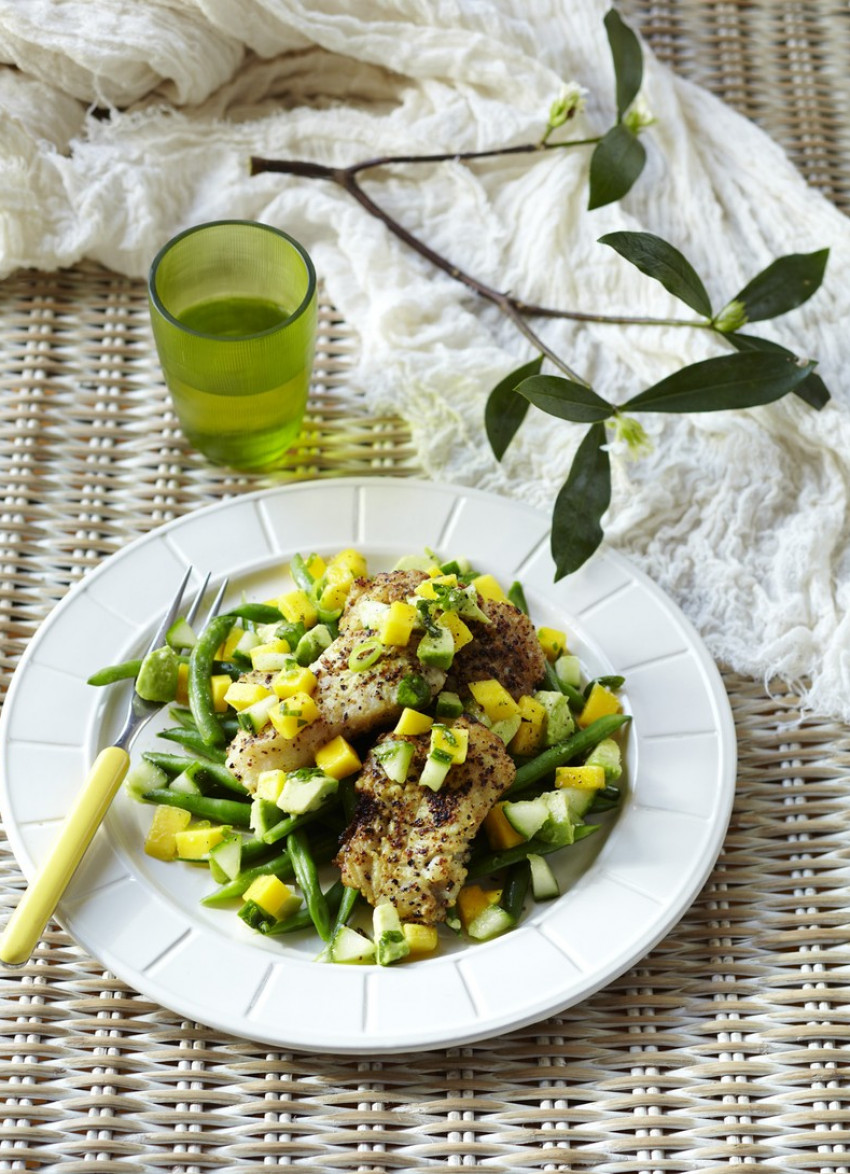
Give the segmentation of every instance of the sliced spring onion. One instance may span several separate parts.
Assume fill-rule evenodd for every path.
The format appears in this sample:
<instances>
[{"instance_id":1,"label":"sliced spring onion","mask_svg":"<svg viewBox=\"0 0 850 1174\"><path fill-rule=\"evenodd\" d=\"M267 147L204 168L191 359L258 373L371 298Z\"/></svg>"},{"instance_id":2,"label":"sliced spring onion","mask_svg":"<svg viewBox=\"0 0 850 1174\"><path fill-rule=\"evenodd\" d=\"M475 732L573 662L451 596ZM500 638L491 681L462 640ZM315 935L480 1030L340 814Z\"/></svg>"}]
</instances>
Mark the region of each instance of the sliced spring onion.
<instances>
[{"instance_id":1,"label":"sliced spring onion","mask_svg":"<svg viewBox=\"0 0 850 1174\"><path fill-rule=\"evenodd\" d=\"M348 664L350 670L356 672L362 671L372 666L381 656L384 650L380 640L376 637L370 637L357 644L350 654Z\"/></svg>"}]
</instances>

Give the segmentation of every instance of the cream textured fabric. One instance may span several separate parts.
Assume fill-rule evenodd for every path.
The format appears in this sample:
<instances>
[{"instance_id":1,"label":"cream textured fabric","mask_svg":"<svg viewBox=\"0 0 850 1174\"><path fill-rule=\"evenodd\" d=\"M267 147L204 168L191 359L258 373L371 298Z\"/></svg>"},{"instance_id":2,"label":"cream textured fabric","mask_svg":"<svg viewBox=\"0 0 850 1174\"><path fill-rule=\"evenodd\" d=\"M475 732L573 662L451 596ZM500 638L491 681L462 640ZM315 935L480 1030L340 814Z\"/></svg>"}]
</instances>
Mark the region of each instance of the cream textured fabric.
<instances>
[{"instance_id":1,"label":"cream textured fabric","mask_svg":"<svg viewBox=\"0 0 850 1174\"><path fill-rule=\"evenodd\" d=\"M587 90L587 110L571 128L575 136L603 131L613 121L613 81L600 0L228 0L0 0L0 128L0 271L68 266L87 256L126 274L143 276L157 247L185 225L222 217L256 218L284 227L310 248L331 297L361 337L362 356L354 378L377 410L397 409L410 423L428 473L521 497L549 510L582 431L532 411L500 467L489 453L482 422L487 391L531 351L512 325L406 248L340 191L325 183L272 175L248 177L251 153L341 164L379 154L486 148L536 139L562 81L576 81ZM779 149L751 124L649 58L643 95L658 121L645 136L650 162L632 193L621 204L587 213L587 151L580 150L482 163L399 167L369 174L369 193L467 272L538 302L586 310L689 317L691 313L596 240L618 227L656 232L681 248L701 272L717 308L775 256L830 246L827 281L811 304L757 331L818 359L834 401L818 414L795 398L755 411L683 418L643 416L655 449L637 462L616 454L609 537L679 601L716 655L744 674L811 679L810 706L850 719L848 455L850 436L846 386L848 288L842 277L850 257L848 221L803 182ZM540 327L547 340L606 397L620 401L682 364L722 350L700 331L549 322Z\"/></svg>"}]
</instances>

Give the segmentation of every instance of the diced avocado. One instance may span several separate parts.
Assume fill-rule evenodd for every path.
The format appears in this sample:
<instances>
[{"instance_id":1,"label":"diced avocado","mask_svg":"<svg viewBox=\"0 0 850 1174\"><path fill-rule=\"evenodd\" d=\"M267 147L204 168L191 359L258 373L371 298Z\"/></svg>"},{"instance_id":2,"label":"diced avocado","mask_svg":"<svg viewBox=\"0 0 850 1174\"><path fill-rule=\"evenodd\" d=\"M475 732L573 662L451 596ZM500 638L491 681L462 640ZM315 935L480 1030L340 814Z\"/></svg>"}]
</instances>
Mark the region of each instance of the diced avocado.
<instances>
[{"instance_id":1,"label":"diced avocado","mask_svg":"<svg viewBox=\"0 0 850 1174\"><path fill-rule=\"evenodd\" d=\"M467 931L470 938L481 941L489 940L511 929L515 924L514 918L504 909L498 905L492 905L479 914L468 926Z\"/></svg>"},{"instance_id":2,"label":"diced avocado","mask_svg":"<svg viewBox=\"0 0 850 1174\"><path fill-rule=\"evenodd\" d=\"M601 765L605 773L606 784L616 783L622 777L622 758L619 743L609 738L601 741L595 746L585 761L587 765Z\"/></svg>"},{"instance_id":3,"label":"diced avocado","mask_svg":"<svg viewBox=\"0 0 850 1174\"><path fill-rule=\"evenodd\" d=\"M460 716L463 712L463 705L458 694L450 691L443 691L438 694L436 700L435 713L438 718L455 718Z\"/></svg>"},{"instance_id":4,"label":"diced avocado","mask_svg":"<svg viewBox=\"0 0 850 1174\"><path fill-rule=\"evenodd\" d=\"M394 907L387 902L383 902L374 908L373 917L373 924L376 958L379 965L389 965L407 956L410 952L410 947L405 937L398 913Z\"/></svg>"},{"instance_id":5,"label":"diced avocado","mask_svg":"<svg viewBox=\"0 0 850 1174\"><path fill-rule=\"evenodd\" d=\"M572 844L575 838L575 816L567 795L564 789L544 793L543 797L548 810L548 817L536 834L538 839L545 843L560 846Z\"/></svg>"},{"instance_id":6,"label":"diced avocado","mask_svg":"<svg viewBox=\"0 0 850 1174\"><path fill-rule=\"evenodd\" d=\"M544 707L546 714L544 745L549 746L555 745L569 737L574 731L575 725L573 716L570 710L567 698L564 694L554 691L542 690L534 693L534 699Z\"/></svg>"},{"instance_id":7,"label":"diced avocado","mask_svg":"<svg viewBox=\"0 0 850 1174\"><path fill-rule=\"evenodd\" d=\"M330 962L341 964L361 964L375 961L376 949L375 944L358 931L347 926L341 926L336 933L325 954Z\"/></svg>"},{"instance_id":8,"label":"diced avocado","mask_svg":"<svg viewBox=\"0 0 850 1174\"><path fill-rule=\"evenodd\" d=\"M434 629L425 633L420 641L417 650L417 656L421 663L439 669L446 670L450 668L454 657L454 639L450 630L440 625L436 625Z\"/></svg>"},{"instance_id":9,"label":"diced avocado","mask_svg":"<svg viewBox=\"0 0 850 1174\"><path fill-rule=\"evenodd\" d=\"M491 726L491 731L499 737L506 745L510 743L519 730L522 723L522 715L518 713L501 720L494 721Z\"/></svg>"},{"instance_id":10,"label":"diced avocado","mask_svg":"<svg viewBox=\"0 0 850 1174\"><path fill-rule=\"evenodd\" d=\"M396 694L396 701L399 706L416 710L424 708L431 700L431 689L427 681L420 673L407 673L399 683Z\"/></svg>"},{"instance_id":11,"label":"diced avocado","mask_svg":"<svg viewBox=\"0 0 850 1174\"><path fill-rule=\"evenodd\" d=\"M553 899L560 895L560 888L557 880L546 858L536 853L530 853L527 858L530 868L532 893L535 900L539 901Z\"/></svg>"},{"instance_id":12,"label":"diced avocado","mask_svg":"<svg viewBox=\"0 0 850 1174\"><path fill-rule=\"evenodd\" d=\"M406 781L415 748L411 742L389 739L378 744L374 750L374 754L388 778L394 782L401 784Z\"/></svg>"},{"instance_id":13,"label":"diced avocado","mask_svg":"<svg viewBox=\"0 0 850 1174\"><path fill-rule=\"evenodd\" d=\"M139 762L133 765L126 777L124 786L128 794L136 800L141 801L146 793L152 790L168 787L168 776L163 770L143 757Z\"/></svg>"},{"instance_id":14,"label":"diced avocado","mask_svg":"<svg viewBox=\"0 0 850 1174\"><path fill-rule=\"evenodd\" d=\"M293 771L289 775L277 803L279 809L293 815L301 814L318 809L327 798L336 793L339 784L338 780L320 771Z\"/></svg>"},{"instance_id":15,"label":"diced avocado","mask_svg":"<svg viewBox=\"0 0 850 1174\"><path fill-rule=\"evenodd\" d=\"M177 693L179 660L173 649L166 645L149 652L143 659L135 683L136 694L144 700L152 702L165 702L174 701Z\"/></svg>"}]
</instances>

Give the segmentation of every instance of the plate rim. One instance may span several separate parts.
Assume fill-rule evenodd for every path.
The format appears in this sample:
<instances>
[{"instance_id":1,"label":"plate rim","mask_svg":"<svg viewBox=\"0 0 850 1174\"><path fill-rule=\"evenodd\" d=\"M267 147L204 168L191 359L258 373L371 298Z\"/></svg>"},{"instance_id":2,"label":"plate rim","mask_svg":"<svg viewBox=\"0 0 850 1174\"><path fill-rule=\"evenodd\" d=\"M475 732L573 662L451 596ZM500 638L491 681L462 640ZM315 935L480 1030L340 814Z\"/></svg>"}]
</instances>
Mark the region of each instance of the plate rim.
<instances>
[{"instance_id":1,"label":"plate rim","mask_svg":"<svg viewBox=\"0 0 850 1174\"><path fill-rule=\"evenodd\" d=\"M721 783L717 812L711 823L701 865L677 900L661 910L662 914L624 956L583 984L578 996L556 1004L551 999L529 1004L525 1014L504 1019L492 1015L484 1024L472 1023L469 1031L440 1033L439 1029L394 1043L378 1044L368 1039L330 1044L292 1039L262 1032L260 1023L246 1024L243 1017L200 1012L113 955L101 942L92 944L73 930L73 916L66 917L61 906L55 918L88 953L140 994L151 994L162 1007L232 1035L279 1047L346 1054L386 1054L462 1045L528 1026L586 1000L614 981L648 954L686 914L710 875L723 845L733 807L737 766L737 742L732 712L720 672L698 632L678 604L626 556L604 543L597 557L610 560L673 614L688 642L688 652L696 657L709 690L717 722ZM0 808L7 811L13 784L6 771L8 743L7 730L27 668L58 618L83 596L88 586L135 550L184 526L241 503L257 502L296 491L358 490L399 484L427 494L436 490L493 504L498 502L542 520L543 512L527 502L474 487L419 478L377 475L302 480L231 495L164 522L109 555L79 579L45 617L29 641L11 678L0 721ZM11 848L25 875L30 877L33 862L14 821L5 822ZM80 749L88 748L84 737Z\"/></svg>"}]
</instances>

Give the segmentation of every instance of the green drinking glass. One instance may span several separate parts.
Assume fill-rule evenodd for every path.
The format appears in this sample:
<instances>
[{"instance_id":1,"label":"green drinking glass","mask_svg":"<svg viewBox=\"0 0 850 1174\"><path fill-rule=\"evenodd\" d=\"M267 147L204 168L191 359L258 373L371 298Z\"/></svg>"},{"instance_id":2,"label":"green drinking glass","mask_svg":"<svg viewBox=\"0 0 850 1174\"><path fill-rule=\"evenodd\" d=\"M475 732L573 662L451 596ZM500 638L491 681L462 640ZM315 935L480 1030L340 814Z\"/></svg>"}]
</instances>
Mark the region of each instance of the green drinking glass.
<instances>
[{"instance_id":1,"label":"green drinking glass","mask_svg":"<svg viewBox=\"0 0 850 1174\"><path fill-rule=\"evenodd\" d=\"M162 248L152 263L149 279L149 301L153 332L159 359L179 422L188 441L213 462L249 472L274 469L301 431L313 363L317 311L316 274L309 255L298 242L280 230L257 222L233 220L200 224L177 235Z\"/></svg>"}]
</instances>

